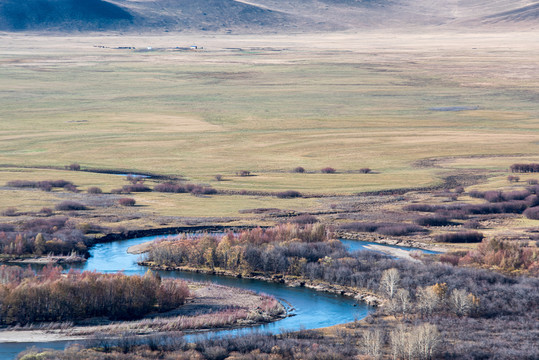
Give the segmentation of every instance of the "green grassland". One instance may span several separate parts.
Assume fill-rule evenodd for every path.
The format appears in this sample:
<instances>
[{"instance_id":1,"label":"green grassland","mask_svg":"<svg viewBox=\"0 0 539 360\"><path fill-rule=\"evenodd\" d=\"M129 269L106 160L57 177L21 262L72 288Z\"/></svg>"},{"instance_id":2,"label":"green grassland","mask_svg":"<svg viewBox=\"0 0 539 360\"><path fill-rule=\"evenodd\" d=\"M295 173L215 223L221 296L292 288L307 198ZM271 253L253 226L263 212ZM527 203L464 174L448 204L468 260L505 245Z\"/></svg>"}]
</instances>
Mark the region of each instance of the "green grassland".
<instances>
[{"instance_id":1,"label":"green grassland","mask_svg":"<svg viewBox=\"0 0 539 360\"><path fill-rule=\"evenodd\" d=\"M394 36L377 34L347 35L332 42L335 38L327 37L318 42L316 36L284 41L286 48L260 48L269 39L205 38L209 45L202 51L174 51L164 49L180 42L175 38L150 39L165 45L151 52L92 47L98 40L118 46L126 42L120 38L69 38L4 35L0 53L0 164L16 166L63 166L76 161L84 168L117 169L179 176L220 189L268 191L296 190L306 193L345 194L388 189L422 187L441 184L443 177L455 171L482 170L502 176L511 162L539 160L539 115L536 59L538 47L529 41L530 34L465 36L460 43L457 35L426 38L419 35ZM64 177L81 186L116 187L117 177L71 172ZM432 108L455 106L479 107L469 111L437 111ZM436 166L418 166L418 161L434 158L441 160ZM12 172L0 171L0 184L16 177ZM260 201L247 205L222 205L227 209L256 207ZM320 169L329 166L337 169L337 174L320 174ZM241 177L235 175L238 170L248 170L257 176ZM291 172L297 165L306 168L304 175ZM372 168L373 174L359 174L359 168ZM216 182L213 175L222 174L226 181ZM31 179L42 180L48 175L37 173ZM243 50L228 49L238 42ZM203 206L189 211L202 213Z\"/></svg>"}]
</instances>

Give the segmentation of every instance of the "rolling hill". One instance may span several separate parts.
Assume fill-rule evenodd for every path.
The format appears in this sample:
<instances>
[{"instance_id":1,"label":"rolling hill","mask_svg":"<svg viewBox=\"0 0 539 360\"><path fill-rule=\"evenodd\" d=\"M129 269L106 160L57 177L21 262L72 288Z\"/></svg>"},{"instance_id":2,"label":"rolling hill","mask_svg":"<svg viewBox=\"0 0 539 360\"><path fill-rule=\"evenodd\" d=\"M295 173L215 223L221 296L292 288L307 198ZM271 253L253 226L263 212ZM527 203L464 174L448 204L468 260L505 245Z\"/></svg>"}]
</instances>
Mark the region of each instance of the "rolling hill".
<instances>
[{"instance_id":1,"label":"rolling hill","mask_svg":"<svg viewBox=\"0 0 539 360\"><path fill-rule=\"evenodd\" d=\"M513 0L318 0L25 0L0 0L0 31L44 30L63 31L109 30L114 29L125 31L209 31L216 32L317 31L379 28L404 28L428 26L463 27L508 25L517 27L537 24L539 17L539 1Z\"/></svg>"}]
</instances>

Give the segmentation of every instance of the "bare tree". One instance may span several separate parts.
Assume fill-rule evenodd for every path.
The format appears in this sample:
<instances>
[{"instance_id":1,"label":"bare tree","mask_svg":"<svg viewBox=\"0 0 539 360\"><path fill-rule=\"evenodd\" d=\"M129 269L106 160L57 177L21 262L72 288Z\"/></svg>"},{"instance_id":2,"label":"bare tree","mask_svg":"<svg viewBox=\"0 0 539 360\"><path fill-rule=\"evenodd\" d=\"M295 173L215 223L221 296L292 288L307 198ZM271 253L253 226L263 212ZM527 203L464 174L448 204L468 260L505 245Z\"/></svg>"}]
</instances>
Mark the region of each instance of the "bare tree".
<instances>
[{"instance_id":1,"label":"bare tree","mask_svg":"<svg viewBox=\"0 0 539 360\"><path fill-rule=\"evenodd\" d=\"M449 300L450 305L456 315L461 316L466 316L470 314L474 309L478 303L478 299L472 294L468 293L464 290L454 289L451 293Z\"/></svg>"},{"instance_id":2,"label":"bare tree","mask_svg":"<svg viewBox=\"0 0 539 360\"><path fill-rule=\"evenodd\" d=\"M434 291L432 287L425 287L421 288L418 288L417 293L417 305L418 309L422 315L427 317L431 316L436 309L439 305L440 301L438 295Z\"/></svg>"},{"instance_id":3,"label":"bare tree","mask_svg":"<svg viewBox=\"0 0 539 360\"><path fill-rule=\"evenodd\" d=\"M363 341L364 349L365 353L374 359L382 359L382 353L383 341L384 335L381 329L376 329L368 331L363 334Z\"/></svg>"},{"instance_id":4,"label":"bare tree","mask_svg":"<svg viewBox=\"0 0 539 360\"><path fill-rule=\"evenodd\" d=\"M440 348L441 340L440 334L436 326L431 324L425 323L418 326L408 329L402 324L397 327L390 335L391 342L391 354L393 359L406 359L410 360L415 359L428 360L436 357Z\"/></svg>"},{"instance_id":5,"label":"bare tree","mask_svg":"<svg viewBox=\"0 0 539 360\"><path fill-rule=\"evenodd\" d=\"M380 286L383 292L385 292L391 299L395 295L400 279L399 271L395 268L390 268L392 269L385 270L382 274L380 282Z\"/></svg>"}]
</instances>

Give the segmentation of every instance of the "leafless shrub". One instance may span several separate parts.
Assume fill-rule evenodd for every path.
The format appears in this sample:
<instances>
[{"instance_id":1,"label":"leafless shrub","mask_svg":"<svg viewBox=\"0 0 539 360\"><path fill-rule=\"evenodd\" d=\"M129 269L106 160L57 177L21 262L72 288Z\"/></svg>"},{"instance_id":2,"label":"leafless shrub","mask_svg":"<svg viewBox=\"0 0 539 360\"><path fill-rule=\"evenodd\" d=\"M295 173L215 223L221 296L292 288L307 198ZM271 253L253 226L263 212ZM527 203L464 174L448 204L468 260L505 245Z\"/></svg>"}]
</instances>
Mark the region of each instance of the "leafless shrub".
<instances>
[{"instance_id":1,"label":"leafless shrub","mask_svg":"<svg viewBox=\"0 0 539 360\"><path fill-rule=\"evenodd\" d=\"M87 192L90 194L102 194L102 192L101 188L97 187L93 186L95 187L91 187L87 189Z\"/></svg>"},{"instance_id":2,"label":"leafless shrub","mask_svg":"<svg viewBox=\"0 0 539 360\"><path fill-rule=\"evenodd\" d=\"M223 181L224 179L223 175L220 174L216 174L218 175L214 175L216 176L214 177L216 181Z\"/></svg>"},{"instance_id":3,"label":"leafless shrub","mask_svg":"<svg viewBox=\"0 0 539 360\"><path fill-rule=\"evenodd\" d=\"M475 220L472 220L465 222L463 225L464 228L473 229L477 229L481 228L481 224L477 221Z\"/></svg>"},{"instance_id":4,"label":"leafless shrub","mask_svg":"<svg viewBox=\"0 0 539 360\"><path fill-rule=\"evenodd\" d=\"M371 173L373 171L369 168L361 168L359 171L360 173L365 174Z\"/></svg>"},{"instance_id":5,"label":"leafless shrub","mask_svg":"<svg viewBox=\"0 0 539 360\"><path fill-rule=\"evenodd\" d=\"M450 220L450 219L444 216L436 215L434 216L425 216L417 218L415 221L416 224L422 226L446 226L452 224Z\"/></svg>"},{"instance_id":6,"label":"leafless shrub","mask_svg":"<svg viewBox=\"0 0 539 360\"><path fill-rule=\"evenodd\" d=\"M4 216L16 216L18 215L18 211L17 208L13 207L9 207L2 211L1 215Z\"/></svg>"},{"instance_id":7,"label":"leafless shrub","mask_svg":"<svg viewBox=\"0 0 539 360\"><path fill-rule=\"evenodd\" d=\"M434 240L438 242L459 243L477 243L481 242L484 237L482 233L473 231L461 231L463 232L448 233L437 235Z\"/></svg>"},{"instance_id":8,"label":"leafless shrub","mask_svg":"<svg viewBox=\"0 0 539 360\"><path fill-rule=\"evenodd\" d=\"M118 201L119 205L124 206L134 206L136 204L136 200L132 198L120 198Z\"/></svg>"},{"instance_id":9,"label":"leafless shrub","mask_svg":"<svg viewBox=\"0 0 539 360\"><path fill-rule=\"evenodd\" d=\"M526 182L530 185L535 185L539 184L539 180L535 179L530 179Z\"/></svg>"},{"instance_id":10,"label":"leafless shrub","mask_svg":"<svg viewBox=\"0 0 539 360\"><path fill-rule=\"evenodd\" d=\"M65 168L72 171L78 171L82 168L81 167L78 163L73 163L71 164L66 166Z\"/></svg>"},{"instance_id":11,"label":"leafless shrub","mask_svg":"<svg viewBox=\"0 0 539 360\"><path fill-rule=\"evenodd\" d=\"M321 173L326 174L332 174L336 173L336 169L335 169L331 167L326 167L321 169Z\"/></svg>"},{"instance_id":12,"label":"leafless shrub","mask_svg":"<svg viewBox=\"0 0 539 360\"><path fill-rule=\"evenodd\" d=\"M539 220L539 206L538 206L527 209L528 210L524 211L524 214L528 219Z\"/></svg>"},{"instance_id":13,"label":"leafless shrub","mask_svg":"<svg viewBox=\"0 0 539 360\"><path fill-rule=\"evenodd\" d=\"M520 180L520 177L518 176L509 175L507 178L507 179L510 183L517 182Z\"/></svg>"},{"instance_id":14,"label":"leafless shrub","mask_svg":"<svg viewBox=\"0 0 539 360\"><path fill-rule=\"evenodd\" d=\"M43 207L40 211L40 213L46 216L49 216L53 214L53 210L52 209L47 207Z\"/></svg>"},{"instance_id":15,"label":"leafless shrub","mask_svg":"<svg viewBox=\"0 0 539 360\"><path fill-rule=\"evenodd\" d=\"M300 215L290 219L289 222L291 223L303 225L306 224L312 224L318 222L317 216L316 218L315 216L308 214L303 214L305 215Z\"/></svg>"},{"instance_id":16,"label":"leafless shrub","mask_svg":"<svg viewBox=\"0 0 539 360\"><path fill-rule=\"evenodd\" d=\"M250 176L251 176L251 172L246 170L241 170L235 173L237 174L235 175L243 177Z\"/></svg>"},{"instance_id":17,"label":"leafless shrub","mask_svg":"<svg viewBox=\"0 0 539 360\"><path fill-rule=\"evenodd\" d=\"M292 190L286 190L288 191L279 192L275 195L279 198L293 198L302 197L302 195L300 192Z\"/></svg>"},{"instance_id":18,"label":"leafless shrub","mask_svg":"<svg viewBox=\"0 0 539 360\"><path fill-rule=\"evenodd\" d=\"M87 208L86 206L80 203L73 201L63 201L55 206L56 210L63 211L83 210L86 210Z\"/></svg>"},{"instance_id":19,"label":"leafless shrub","mask_svg":"<svg viewBox=\"0 0 539 360\"><path fill-rule=\"evenodd\" d=\"M129 185L125 185L122 187L122 191L125 193L138 192L149 192L152 190L151 189L142 183L138 182L139 183L134 183Z\"/></svg>"}]
</instances>

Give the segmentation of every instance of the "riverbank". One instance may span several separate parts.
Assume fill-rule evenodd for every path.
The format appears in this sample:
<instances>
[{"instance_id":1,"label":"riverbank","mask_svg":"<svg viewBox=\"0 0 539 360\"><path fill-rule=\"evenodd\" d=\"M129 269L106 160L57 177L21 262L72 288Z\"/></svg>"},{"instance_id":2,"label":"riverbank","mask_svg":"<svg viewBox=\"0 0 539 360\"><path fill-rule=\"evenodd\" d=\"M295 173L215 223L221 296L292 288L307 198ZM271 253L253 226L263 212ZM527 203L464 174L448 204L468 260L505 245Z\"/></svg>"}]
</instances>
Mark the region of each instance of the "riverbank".
<instances>
[{"instance_id":1,"label":"riverbank","mask_svg":"<svg viewBox=\"0 0 539 360\"><path fill-rule=\"evenodd\" d=\"M289 315L284 305L272 297L245 290L220 285L204 283L190 283L189 287L194 296L188 300L186 304L174 310L161 314L151 314L140 320L115 322L102 318L89 319L74 325L50 326L51 329L44 329L47 325L23 328L7 328L0 331L0 343L19 342L23 343L32 342L75 341L91 338L97 334L104 334L109 337L120 336L124 333L128 332L138 336L145 336L159 332L179 331L184 332L197 332L254 326L279 320Z\"/></svg>"},{"instance_id":2,"label":"riverbank","mask_svg":"<svg viewBox=\"0 0 539 360\"><path fill-rule=\"evenodd\" d=\"M57 264L66 264L83 263L87 261L87 259L81 256L73 256L52 256L30 257L24 257L4 258L0 258L0 264L34 264L38 265Z\"/></svg>"},{"instance_id":3,"label":"riverbank","mask_svg":"<svg viewBox=\"0 0 539 360\"><path fill-rule=\"evenodd\" d=\"M407 238L395 239L388 238L381 236L369 233L368 234L362 233L348 232L338 231L334 233L336 237L348 240L353 240L370 242L377 243L383 245L399 246L408 247L439 252L446 252L447 249L438 245L421 242ZM394 254L390 254L397 257L399 257Z\"/></svg>"},{"instance_id":4,"label":"riverbank","mask_svg":"<svg viewBox=\"0 0 539 360\"><path fill-rule=\"evenodd\" d=\"M303 287L322 292L325 292L353 298L358 301L363 302L370 306L376 307L384 303L384 299L376 294L366 290L319 281L313 281L309 279L301 278L295 276L281 275L266 276L261 274L245 274L228 270L221 269L195 268L184 266L170 266L158 265L152 262L146 261L141 261L137 263L153 270L162 271L183 271L203 274L225 276L257 280L268 282L280 283L292 287Z\"/></svg>"}]
</instances>

